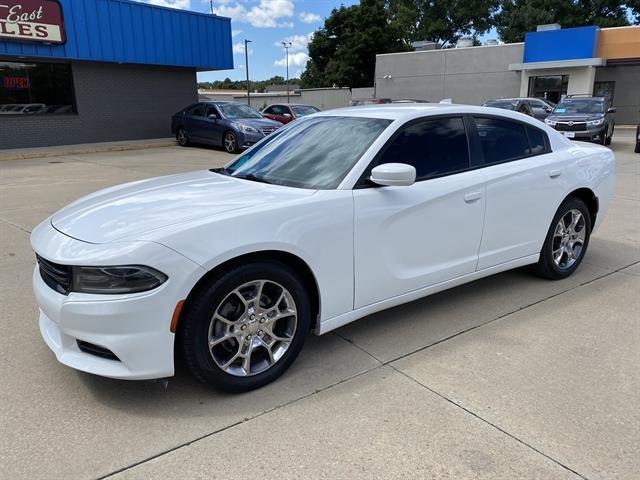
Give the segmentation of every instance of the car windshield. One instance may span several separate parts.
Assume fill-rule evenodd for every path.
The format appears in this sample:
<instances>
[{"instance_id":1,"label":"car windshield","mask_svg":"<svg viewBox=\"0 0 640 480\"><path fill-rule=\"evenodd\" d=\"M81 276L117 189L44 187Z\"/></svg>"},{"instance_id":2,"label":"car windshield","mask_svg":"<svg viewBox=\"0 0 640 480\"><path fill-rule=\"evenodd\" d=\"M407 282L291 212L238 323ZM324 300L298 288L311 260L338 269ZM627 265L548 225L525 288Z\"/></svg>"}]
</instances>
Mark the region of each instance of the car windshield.
<instances>
[{"instance_id":1,"label":"car windshield","mask_svg":"<svg viewBox=\"0 0 640 480\"><path fill-rule=\"evenodd\" d=\"M322 116L308 118L292 123L273 138L268 138L236 159L221 172L240 178L294 187L312 189L335 189L359 159L375 140L390 124L392 120L357 117L338 117Z\"/></svg>"},{"instance_id":2,"label":"car windshield","mask_svg":"<svg viewBox=\"0 0 640 480\"><path fill-rule=\"evenodd\" d=\"M560 114L593 114L604 113L604 103L602 100L590 99L566 99L562 101L554 108L553 113Z\"/></svg>"},{"instance_id":3,"label":"car windshield","mask_svg":"<svg viewBox=\"0 0 640 480\"><path fill-rule=\"evenodd\" d=\"M304 105L293 105L295 106L291 106L291 107L296 115L296 116L300 117L312 114L319 112L320 111L316 107Z\"/></svg>"},{"instance_id":4,"label":"car windshield","mask_svg":"<svg viewBox=\"0 0 640 480\"><path fill-rule=\"evenodd\" d=\"M490 101L485 103L485 106L504 109L513 110L515 110L516 104L512 102L508 101Z\"/></svg>"},{"instance_id":5,"label":"car windshield","mask_svg":"<svg viewBox=\"0 0 640 480\"><path fill-rule=\"evenodd\" d=\"M239 119L252 118L263 118L261 114L256 110L246 105L233 103L222 103L216 105L224 117L231 120Z\"/></svg>"}]
</instances>

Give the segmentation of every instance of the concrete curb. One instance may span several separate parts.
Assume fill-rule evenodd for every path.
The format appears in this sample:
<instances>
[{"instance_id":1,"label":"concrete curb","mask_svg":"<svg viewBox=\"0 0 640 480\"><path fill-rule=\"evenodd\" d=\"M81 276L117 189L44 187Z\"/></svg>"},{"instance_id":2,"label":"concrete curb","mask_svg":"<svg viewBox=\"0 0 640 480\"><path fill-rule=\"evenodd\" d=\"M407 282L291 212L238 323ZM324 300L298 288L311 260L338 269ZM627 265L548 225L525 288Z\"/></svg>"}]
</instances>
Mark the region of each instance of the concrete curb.
<instances>
[{"instance_id":1,"label":"concrete curb","mask_svg":"<svg viewBox=\"0 0 640 480\"><path fill-rule=\"evenodd\" d=\"M17 160L45 158L72 155L133 150L168 147L178 145L174 140L169 140L160 142L146 143L118 144L109 144L81 145L69 146L68 148L57 150L28 151L29 149L24 153L13 152L4 155L0 149L0 161Z\"/></svg>"}]
</instances>

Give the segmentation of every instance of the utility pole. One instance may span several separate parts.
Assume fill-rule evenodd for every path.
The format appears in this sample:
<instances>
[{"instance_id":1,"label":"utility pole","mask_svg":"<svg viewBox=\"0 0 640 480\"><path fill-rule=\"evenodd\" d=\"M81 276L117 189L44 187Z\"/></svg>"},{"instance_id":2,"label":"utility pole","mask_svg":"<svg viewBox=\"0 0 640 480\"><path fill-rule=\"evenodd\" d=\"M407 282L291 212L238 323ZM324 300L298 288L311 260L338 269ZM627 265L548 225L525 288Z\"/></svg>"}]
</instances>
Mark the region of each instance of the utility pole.
<instances>
[{"instance_id":1,"label":"utility pole","mask_svg":"<svg viewBox=\"0 0 640 480\"><path fill-rule=\"evenodd\" d=\"M288 57L288 49L292 46L292 42L281 42L285 49L286 67L286 77L287 99L287 104L291 103L290 102L289 81Z\"/></svg>"},{"instance_id":2,"label":"utility pole","mask_svg":"<svg viewBox=\"0 0 640 480\"><path fill-rule=\"evenodd\" d=\"M244 39L245 53L245 67L246 71L247 91L247 98L248 106L250 106L251 105L250 100L250 89L249 74L248 53L248 43L251 43L251 40Z\"/></svg>"}]
</instances>

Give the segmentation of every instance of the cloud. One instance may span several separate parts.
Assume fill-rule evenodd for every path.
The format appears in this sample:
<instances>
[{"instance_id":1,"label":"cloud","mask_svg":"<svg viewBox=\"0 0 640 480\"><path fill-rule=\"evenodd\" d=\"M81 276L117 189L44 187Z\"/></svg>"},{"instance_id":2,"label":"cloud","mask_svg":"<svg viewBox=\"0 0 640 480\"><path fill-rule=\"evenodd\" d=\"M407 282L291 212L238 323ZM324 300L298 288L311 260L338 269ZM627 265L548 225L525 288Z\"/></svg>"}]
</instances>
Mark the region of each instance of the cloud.
<instances>
[{"instance_id":1,"label":"cloud","mask_svg":"<svg viewBox=\"0 0 640 480\"><path fill-rule=\"evenodd\" d=\"M290 68L295 66L300 67L304 67L309 59L308 53L303 52L296 53L292 53L288 55L288 62ZM280 60L276 60L274 63L274 66L285 67L287 63L286 62L287 58L285 57Z\"/></svg>"},{"instance_id":2,"label":"cloud","mask_svg":"<svg viewBox=\"0 0 640 480\"><path fill-rule=\"evenodd\" d=\"M314 33L311 33L307 35L294 35L286 37L279 42L275 42L274 45L278 47L282 48L282 42L287 42L292 44L289 50L292 53L303 51L307 51L309 41L310 41Z\"/></svg>"},{"instance_id":3,"label":"cloud","mask_svg":"<svg viewBox=\"0 0 640 480\"><path fill-rule=\"evenodd\" d=\"M289 28L293 27L293 23L285 20L293 17L295 8L293 0L260 0L258 4L253 6L249 9L236 1L235 3L225 2L214 8L215 12L219 15L229 17L238 22L246 22L257 28L271 28L282 27ZM178 1L190 1L188 0L175 0Z\"/></svg>"},{"instance_id":4,"label":"cloud","mask_svg":"<svg viewBox=\"0 0 640 480\"><path fill-rule=\"evenodd\" d=\"M233 45L233 53L236 54L243 54L245 53L245 49L244 42L238 42ZM253 55L253 50L249 47L248 51L249 55Z\"/></svg>"},{"instance_id":5,"label":"cloud","mask_svg":"<svg viewBox=\"0 0 640 480\"><path fill-rule=\"evenodd\" d=\"M236 37L237 36L243 32L242 30L232 30L232 37Z\"/></svg>"},{"instance_id":6,"label":"cloud","mask_svg":"<svg viewBox=\"0 0 640 480\"><path fill-rule=\"evenodd\" d=\"M301 12L298 16L301 21L305 23L313 23L318 22L322 19L319 15L312 13L305 12Z\"/></svg>"},{"instance_id":7,"label":"cloud","mask_svg":"<svg viewBox=\"0 0 640 480\"><path fill-rule=\"evenodd\" d=\"M185 10L190 9L191 5L191 0L149 0L148 3L159 6L181 9Z\"/></svg>"}]
</instances>

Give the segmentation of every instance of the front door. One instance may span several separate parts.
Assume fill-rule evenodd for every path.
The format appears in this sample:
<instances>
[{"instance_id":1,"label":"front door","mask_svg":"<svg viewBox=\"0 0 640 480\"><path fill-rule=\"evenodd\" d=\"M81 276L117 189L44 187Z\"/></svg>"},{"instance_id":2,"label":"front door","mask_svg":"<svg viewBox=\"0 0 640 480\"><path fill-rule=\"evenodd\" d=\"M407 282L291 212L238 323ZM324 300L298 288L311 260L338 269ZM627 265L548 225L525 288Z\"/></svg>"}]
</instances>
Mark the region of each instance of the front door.
<instances>
[{"instance_id":1,"label":"front door","mask_svg":"<svg viewBox=\"0 0 640 480\"><path fill-rule=\"evenodd\" d=\"M355 294L354 307L358 308L471 273L475 270L482 231L484 207L484 188L479 171L469 169L469 153L465 124L461 117L431 117L408 123L394 136L375 163L406 163L416 167L417 181L413 186L397 187L366 186L354 189L354 208Z\"/></svg>"}]
</instances>

